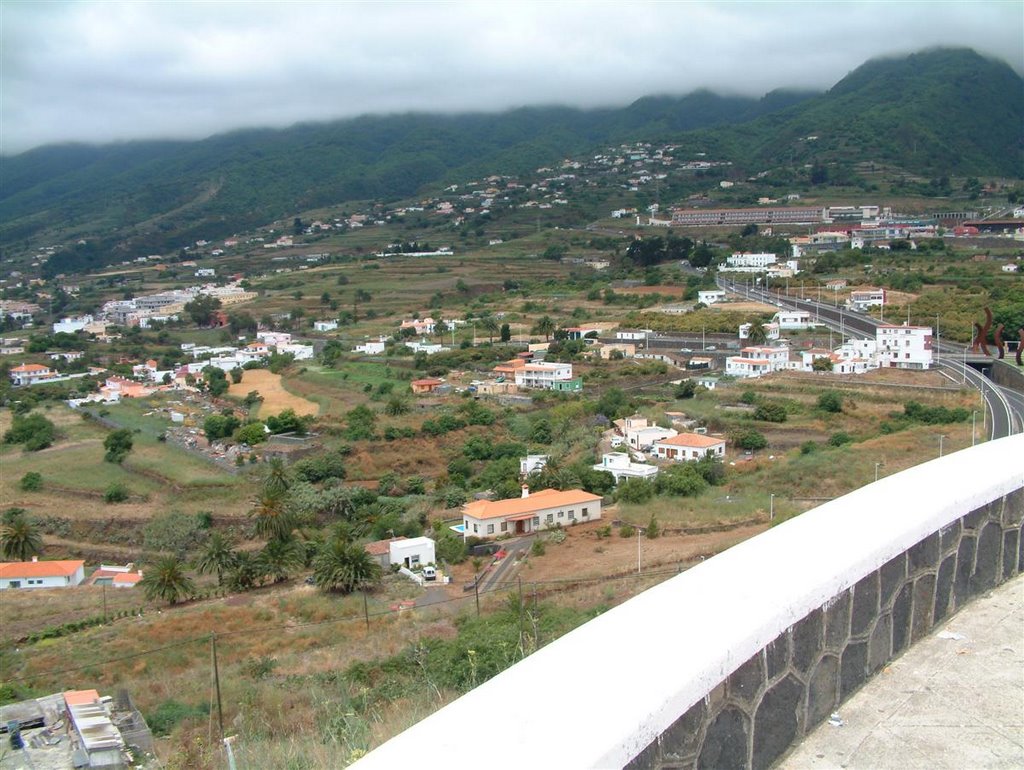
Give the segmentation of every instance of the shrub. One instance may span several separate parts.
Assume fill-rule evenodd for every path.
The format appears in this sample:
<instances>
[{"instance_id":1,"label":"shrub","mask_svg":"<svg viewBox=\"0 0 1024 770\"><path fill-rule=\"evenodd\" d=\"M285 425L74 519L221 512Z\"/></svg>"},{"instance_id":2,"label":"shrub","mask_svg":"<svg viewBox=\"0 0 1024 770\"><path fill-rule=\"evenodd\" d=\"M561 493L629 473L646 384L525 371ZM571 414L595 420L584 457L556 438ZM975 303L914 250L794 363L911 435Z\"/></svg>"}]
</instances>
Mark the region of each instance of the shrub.
<instances>
[{"instance_id":1,"label":"shrub","mask_svg":"<svg viewBox=\"0 0 1024 770\"><path fill-rule=\"evenodd\" d=\"M649 539L657 539L660 535L660 529L656 517L652 514L646 530L646 537Z\"/></svg>"},{"instance_id":2,"label":"shrub","mask_svg":"<svg viewBox=\"0 0 1024 770\"><path fill-rule=\"evenodd\" d=\"M756 430L751 428L745 428L737 431L732 435L732 441L739 448L752 451L765 448L768 444L767 440L763 434Z\"/></svg>"},{"instance_id":3,"label":"shrub","mask_svg":"<svg viewBox=\"0 0 1024 770\"><path fill-rule=\"evenodd\" d=\"M838 447L853 442L853 437L849 434L845 432L838 432L831 435L828 440L828 445L832 447Z\"/></svg>"},{"instance_id":4,"label":"shrub","mask_svg":"<svg viewBox=\"0 0 1024 770\"><path fill-rule=\"evenodd\" d=\"M40 473L31 471L24 474L19 483L19 486L22 491L39 491L43 485L43 480Z\"/></svg>"},{"instance_id":5,"label":"shrub","mask_svg":"<svg viewBox=\"0 0 1024 770\"><path fill-rule=\"evenodd\" d=\"M546 552L546 546L543 540L539 538L533 540L531 548L531 553L535 556L543 556Z\"/></svg>"},{"instance_id":6,"label":"shrub","mask_svg":"<svg viewBox=\"0 0 1024 770\"><path fill-rule=\"evenodd\" d=\"M655 478L655 487L659 493L677 496L697 496L707 489L708 483L695 466L688 463L676 465L666 469Z\"/></svg>"},{"instance_id":7,"label":"shrub","mask_svg":"<svg viewBox=\"0 0 1024 770\"><path fill-rule=\"evenodd\" d=\"M833 413L841 413L843 405L843 400L841 395L835 391L827 391L819 396L817 404L819 408L826 412Z\"/></svg>"},{"instance_id":8,"label":"shrub","mask_svg":"<svg viewBox=\"0 0 1024 770\"><path fill-rule=\"evenodd\" d=\"M778 423L785 422L787 418L786 407L779 403L766 401L758 405L754 412L753 417L757 420Z\"/></svg>"},{"instance_id":9,"label":"shrub","mask_svg":"<svg viewBox=\"0 0 1024 770\"><path fill-rule=\"evenodd\" d=\"M130 497L130 493L127 487L123 484L115 482L111 484L105 489L103 497L104 501L109 504L114 504L127 501Z\"/></svg>"},{"instance_id":10,"label":"shrub","mask_svg":"<svg viewBox=\"0 0 1024 770\"><path fill-rule=\"evenodd\" d=\"M34 413L26 415L15 415L12 422L12 426L4 435L4 443L22 444L27 451L38 451L47 447L53 443L56 432L54 424L41 414Z\"/></svg>"},{"instance_id":11,"label":"shrub","mask_svg":"<svg viewBox=\"0 0 1024 770\"><path fill-rule=\"evenodd\" d=\"M125 459L132 449L133 445L132 434L129 429L119 429L113 431L106 436L103 443L105 451L104 461L119 464Z\"/></svg>"},{"instance_id":12,"label":"shrub","mask_svg":"<svg viewBox=\"0 0 1024 770\"><path fill-rule=\"evenodd\" d=\"M656 490L655 485L646 479L638 478L627 478L621 482L616 492L616 499L621 502L632 503L642 503L648 501L653 497Z\"/></svg>"},{"instance_id":13,"label":"shrub","mask_svg":"<svg viewBox=\"0 0 1024 770\"><path fill-rule=\"evenodd\" d=\"M801 445L800 450L801 454L804 455L812 454L818 450L818 444L813 441L806 441Z\"/></svg>"},{"instance_id":14,"label":"shrub","mask_svg":"<svg viewBox=\"0 0 1024 770\"><path fill-rule=\"evenodd\" d=\"M146 721L155 736L165 736L170 734L178 724L188 719L204 717L208 714L208 706L202 704L193 707L171 699L160 703L155 710L146 715Z\"/></svg>"},{"instance_id":15,"label":"shrub","mask_svg":"<svg viewBox=\"0 0 1024 770\"><path fill-rule=\"evenodd\" d=\"M632 537L635 533L635 529L631 525L625 524L620 527L619 532L620 537L624 538L628 538Z\"/></svg>"}]
</instances>

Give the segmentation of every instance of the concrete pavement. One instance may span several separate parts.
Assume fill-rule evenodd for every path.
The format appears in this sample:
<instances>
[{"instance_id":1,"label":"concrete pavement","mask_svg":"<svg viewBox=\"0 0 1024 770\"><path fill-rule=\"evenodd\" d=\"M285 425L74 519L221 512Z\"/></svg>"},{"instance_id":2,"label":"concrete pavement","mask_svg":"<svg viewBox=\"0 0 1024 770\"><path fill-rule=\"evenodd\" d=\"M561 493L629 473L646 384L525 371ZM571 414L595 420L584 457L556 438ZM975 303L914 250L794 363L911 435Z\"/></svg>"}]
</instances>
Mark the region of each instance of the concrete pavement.
<instances>
[{"instance_id":1,"label":"concrete pavement","mask_svg":"<svg viewBox=\"0 0 1024 770\"><path fill-rule=\"evenodd\" d=\"M776 766L782 770L878 770L888 768L907 770L1024 769L1024 576L1019 576L966 607L884 669L839 709L838 718L821 725Z\"/></svg>"}]
</instances>

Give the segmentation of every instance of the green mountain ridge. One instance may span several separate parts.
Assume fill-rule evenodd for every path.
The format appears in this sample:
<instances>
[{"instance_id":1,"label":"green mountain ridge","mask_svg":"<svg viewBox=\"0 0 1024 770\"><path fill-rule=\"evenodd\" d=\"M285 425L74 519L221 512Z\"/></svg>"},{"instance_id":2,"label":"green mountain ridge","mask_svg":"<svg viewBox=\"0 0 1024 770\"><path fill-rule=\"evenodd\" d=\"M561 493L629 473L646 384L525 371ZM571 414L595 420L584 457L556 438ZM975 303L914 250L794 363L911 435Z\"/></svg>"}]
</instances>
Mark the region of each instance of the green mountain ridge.
<instances>
[{"instance_id":1,"label":"green mountain ridge","mask_svg":"<svg viewBox=\"0 0 1024 770\"><path fill-rule=\"evenodd\" d=\"M662 141L680 144L681 151L702 150L748 173L771 167L797 168L809 163L853 164L860 160L881 162L916 174L1024 176L1024 82L1009 66L965 49L937 49L899 58L872 60L852 72L823 94L778 90L757 99L697 91L682 97L649 95L622 109L581 110L564 107L524 108L497 114L367 116L343 121L301 124L285 129L238 130L199 141L131 142L99 146L69 145L41 147L4 160L0 206L0 244L6 249L48 232L55 224L100 233L111 262L136 255L140 249L163 250L197 238L217 238L314 208L367 199L397 200L414 196L427 186L451 183L486 174L520 174L606 145L629 141Z\"/></svg>"}]
</instances>

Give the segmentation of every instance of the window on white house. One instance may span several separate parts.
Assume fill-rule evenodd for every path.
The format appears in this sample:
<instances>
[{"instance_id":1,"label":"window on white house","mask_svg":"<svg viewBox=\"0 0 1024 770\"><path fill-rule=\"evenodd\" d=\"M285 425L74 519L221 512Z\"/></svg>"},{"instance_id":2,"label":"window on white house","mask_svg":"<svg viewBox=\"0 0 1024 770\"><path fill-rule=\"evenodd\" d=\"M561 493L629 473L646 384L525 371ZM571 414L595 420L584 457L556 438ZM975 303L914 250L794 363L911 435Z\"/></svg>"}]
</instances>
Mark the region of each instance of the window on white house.
<instances>
[{"instance_id":1,"label":"window on white house","mask_svg":"<svg viewBox=\"0 0 1024 770\"><path fill-rule=\"evenodd\" d=\"M545 518L546 523L552 523L553 521L553 514L547 514Z\"/></svg>"},{"instance_id":2,"label":"window on white house","mask_svg":"<svg viewBox=\"0 0 1024 770\"><path fill-rule=\"evenodd\" d=\"M500 529L503 533L507 531L507 522L502 521L504 522L501 522Z\"/></svg>"},{"instance_id":3,"label":"window on white house","mask_svg":"<svg viewBox=\"0 0 1024 770\"><path fill-rule=\"evenodd\" d=\"M571 521L575 519L575 511L571 509L568 513L568 517Z\"/></svg>"},{"instance_id":4,"label":"window on white house","mask_svg":"<svg viewBox=\"0 0 1024 770\"><path fill-rule=\"evenodd\" d=\"M588 508L584 507L581 511L582 515L585 517L589 515Z\"/></svg>"},{"instance_id":5,"label":"window on white house","mask_svg":"<svg viewBox=\"0 0 1024 770\"><path fill-rule=\"evenodd\" d=\"M494 532L494 526L493 524L489 524L488 526L487 524L487 533L489 534L493 534Z\"/></svg>"},{"instance_id":6,"label":"window on white house","mask_svg":"<svg viewBox=\"0 0 1024 770\"><path fill-rule=\"evenodd\" d=\"M540 522L540 517L536 515L533 519L533 522L532 522L534 526L539 526Z\"/></svg>"},{"instance_id":7,"label":"window on white house","mask_svg":"<svg viewBox=\"0 0 1024 770\"><path fill-rule=\"evenodd\" d=\"M478 526L477 524L473 524L473 531L476 532L478 531Z\"/></svg>"},{"instance_id":8,"label":"window on white house","mask_svg":"<svg viewBox=\"0 0 1024 770\"><path fill-rule=\"evenodd\" d=\"M562 518L564 517L564 513L563 511L559 511L557 515L558 515L558 518Z\"/></svg>"}]
</instances>

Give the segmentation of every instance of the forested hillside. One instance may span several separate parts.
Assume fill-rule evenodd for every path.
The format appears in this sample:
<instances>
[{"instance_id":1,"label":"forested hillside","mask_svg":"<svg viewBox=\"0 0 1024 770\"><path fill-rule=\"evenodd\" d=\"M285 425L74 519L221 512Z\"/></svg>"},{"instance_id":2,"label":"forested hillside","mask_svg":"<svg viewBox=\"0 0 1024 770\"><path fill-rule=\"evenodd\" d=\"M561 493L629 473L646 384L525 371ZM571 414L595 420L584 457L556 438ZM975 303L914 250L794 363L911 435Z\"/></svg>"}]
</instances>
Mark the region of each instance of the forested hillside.
<instances>
[{"instance_id":1,"label":"forested hillside","mask_svg":"<svg viewBox=\"0 0 1024 770\"><path fill-rule=\"evenodd\" d=\"M0 245L6 249L41 237L54 227L91 234L103 240L99 248L110 262L141 250L163 251L198 238L213 239L316 207L368 199L394 200L415 195L427 185L462 181L475 175L525 172L612 142L650 140L678 142L684 151L701 149L748 171L817 163L881 162L912 173L1023 176L1024 82L1010 67L967 50L935 50L902 58L867 62L823 95L777 91L758 99L720 96L703 90L684 97L648 96L623 109L524 108L500 114L370 116L331 123L297 125L284 130L243 130L192 142L138 142L99 146L52 146L5 158L0 201Z\"/></svg>"}]
</instances>

